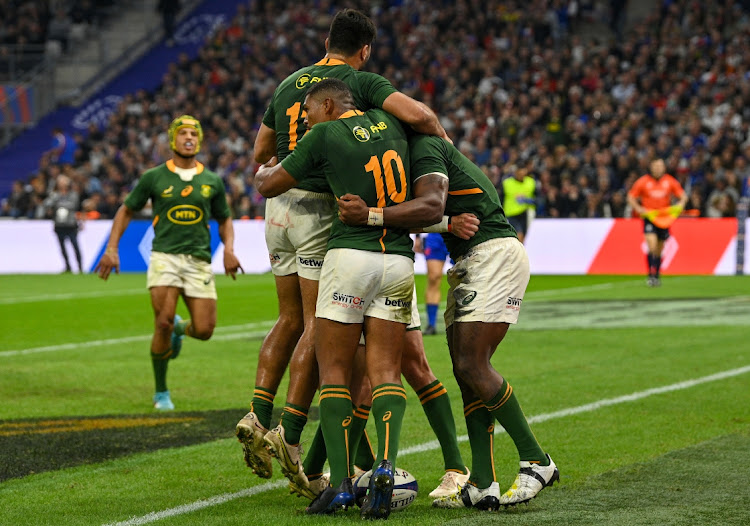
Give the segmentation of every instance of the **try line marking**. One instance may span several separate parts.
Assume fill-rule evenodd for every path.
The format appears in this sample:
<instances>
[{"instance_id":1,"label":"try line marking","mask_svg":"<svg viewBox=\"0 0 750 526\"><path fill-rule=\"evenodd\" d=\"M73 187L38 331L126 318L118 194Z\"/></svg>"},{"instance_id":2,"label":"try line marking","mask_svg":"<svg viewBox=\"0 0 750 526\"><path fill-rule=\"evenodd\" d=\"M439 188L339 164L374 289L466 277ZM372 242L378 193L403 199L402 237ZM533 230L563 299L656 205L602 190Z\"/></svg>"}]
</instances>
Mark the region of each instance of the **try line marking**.
<instances>
[{"instance_id":1,"label":"try line marking","mask_svg":"<svg viewBox=\"0 0 750 526\"><path fill-rule=\"evenodd\" d=\"M750 372L750 365L725 371L710 375L665 386L653 388L613 398L602 399L595 402L535 416L528 418L529 423L539 423L551 420L594 411L602 408L639 400L655 395L687 389L702 384L731 378ZM137 526L151 523L166 518L194 512L199 510L218 505L240 498L247 497L287 486L288 482L285 478L280 480L263 484L232 493L227 493L200 500L187 504L114 523L109 523L104 526ZM399 451L399 456L420 453L439 449L439 442L436 440L409 447ZM468 435L460 435L458 441L463 442L468 440ZM505 432L501 426L496 426L496 434Z\"/></svg>"}]
</instances>

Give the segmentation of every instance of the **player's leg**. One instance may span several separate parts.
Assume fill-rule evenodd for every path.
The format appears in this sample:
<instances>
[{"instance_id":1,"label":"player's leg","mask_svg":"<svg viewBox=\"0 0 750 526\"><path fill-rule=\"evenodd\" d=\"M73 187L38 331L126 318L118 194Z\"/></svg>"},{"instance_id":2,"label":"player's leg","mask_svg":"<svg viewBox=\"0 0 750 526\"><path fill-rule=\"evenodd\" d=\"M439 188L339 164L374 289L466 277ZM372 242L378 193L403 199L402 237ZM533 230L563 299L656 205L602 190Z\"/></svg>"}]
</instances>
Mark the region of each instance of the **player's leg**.
<instances>
[{"instance_id":1,"label":"player's leg","mask_svg":"<svg viewBox=\"0 0 750 526\"><path fill-rule=\"evenodd\" d=\"M367 372L365 345L363 336L359 343L353 366L350 388L352 396L353 410L353 417L349 439L350 455L350 471L355 481L358 476L372 468L375 458L372 446L366 432L366 425L372 408L372 389Z\"/></svg>"},{"instance_id":2,"label":"player's leg","mask_svg":"<svg viewBox=\"0 0 750 526\"><path fill-rule=\"evenodd\" d=\"M276 288L279 307L279 317L262 342L258 358L254 393L251 402L250 412L237 423L236 432L238 439L242 445L245 462L255 473L263 478L270 478L272 471L271 457L265 446L264 437L268 432L271 422L274 397L292 355L295 346L304 329L302 304L297 274L283 276L275 276Z\"/></svg>"},{"instance_id":3,"label":"player's leg","mask_svg":"<svg viewBox=\"0 0 750 526\"><path fill-rule=\"evenodd\" d=\"M499 508L500 502L500 489L496 479L494 464L494 419L490 412L481 399L462 378L459 374L455 375L462 397L464 413L472 456L470 479L465 483L460 492L436 498L433 502L433 507L446 508L460 508L475 507L482 510L495 510ZM453 311L454 305L449 294L449 302L446 314L448 346L453 361L456 351L454 330L455 324L451 323L449 317Z\"/></svg>"},{"instance_id":4,"label":"player's leg","mask_svg":"<svg viewBox=\"0 0 750 526\"><path fill-rule=\"evenodd\" d=\"M318 318L315 345L321 384L319 400L321 427L328 455L330 470L330 487L325 489L310 505L305 511L309 514L318 514L329 513L340 507L351 506L355 500L349 470L349 437L352 421L352 401L349 388L352 366L359 336L362 330L362 323L346 323L323 318Z\"/></svg>"},{"instance_id":5,"label":"player's leg","mask_svg":"<svg viewBox=\"0 0 750 526\"><path fill-rule=\"evenodd\" d=\"M378 437L378 448L367 496L362 506L361 517L366 518L385 518L389 515L394 481L393 471L396 465L400 438L400 432L406 405L406 393L401 381L401 360L403 351L406 324L367 316L365 322L367 371L372 387L372 413Z\"/></svg>"},{"instance_id":6,"label":"player's leg","mask_svg":"<svg viewBox=\"0 0 750 526\"><path fill-rule=\"evenodd\" d=\"M55 231L59 244L62 256L64 260L65 264L65 272L71 272L72 270L69 260L65 245L65 239L66 235L64 231L60 228L56 228Z\"/></svg>"},{"instance_id":7,"label":"player's leg","mask_svg":"<svg viewBox=\"0 0 750 526\"><path fill-rule=\"evenodd\" d=\"M378 451L366 498L361 511L361 517L365 519L376 519L387 518L391 511L392 492L394 481L394 471L397 461L401 427L406 405L406 393L401 381L401 365L406 327L411 322L414 288L413 263L411 259L399 255L373 255L373 269L384 268L377 293L365 312L365 329L367 371L372 387L372 414L378 437Z\"/></svg>"},{"instance_id":8,"label":"player's leg","mask_svg":"<svg viewBox=\"0 0 750 526\"><path fill-rule=\"evenodd\" d=\"M470 256L457 263L449 278L454 291L453 298L461 303L461 310L457 311L455 301L446 312L446 324L449 312L453 322L452 343L452 357L455 375L466 383L510 436L518 451L521 469L515 483L500 499L500 505L510 505L530 500L543 488L553 483L559 476L556 466L540 446L530 428L511 386L490 363L491 358L507 332L509 325L517 322L530 275L528 257L522 244L512 238L489 240L472 249Z\"/></svg>"},{"instance_id":9,"label":"player's leg","mask_svg":"<svg viewBox=\"0 0 750 526\"><path fill-rule=\"evenodd\" d=\"M204 341L210 339L216 326L217 310L217 300L212 298L190 297L186 291L183 298L190 314L190 320L181 320L180 324L184 324L184 335Z\"/></svg>"},{"instance_id":10,"label":"player's leg","mask_svg":"<svg viewBox=\"0 0 750 526\"><path fill-rule=\"evenodd\" d=\"M272 455L278 459L283 473L290 481L290 488L292 492L304 495L312 499L316 496L310 489L309 481L300 462L300 438L307 419L308 412L319 383L318 369L315 354L314 339L316 322L315 311L318 289L318 280L307 279L300 276L299 281L303 308L304 330L296 345L289 366L289 387L286 401L282 411L279 424L265 435L264 440Z\"/></svg>"},{"instance_id":11,"label":"player's leg","mask_svg":"<svg viewBox=\"0 0 750 526\"><path fill-rule=\"evenodd\" d=\"M79 273L83 273L82 261L82 257L77 238L78 234L77 227L73 227L70 232L69 236L75 255L79 270Z\"/></svg>"},{"instance_id":12,"label":"player's leg","mask_svg":"<svg viewBox=\"0 0 750 526\"><path fill-rule=\"evenodd\" d=\"M647 253L646 258L647 262L648 274L647 284L650 286L654 286L656 277L656 271L657 261L660 257L660 253L658 250L658 241L657 228L649 220L645 219L643 228L644 234L644 238L647 248Z\"/></svg>"},{"instance_id":13,"label":"player's leg","mask_svg":"<svg viewBox=\"0 0 750 526\"><path fill-rule=\"evenodd\" d=\"M295 347L290 364L290 381L285 405L282 411L279 425L265 435L265 441L280 463L283 473L289 478L291 490L311 498L315 497L300 461L299 442L315 392L320 384L315 351L316 307L321 271L326 252L331 225L336 212L335 201L331 194L323 194L294 189L281 198L286 201L287 212L283 220L291 224L286 230L287 241L294 249L294 264L298 277L304 330ZM315 477L321 477L322 463L320 469L315 466ZM314 451L314 455L320 456L320 451Z\"/></svg>"},{"instance_id":14,"label":"player's leg","mask_svg":"<svg viewBox=\"0 0 750 526\"><path fill-rule=\"evenodd\" d=\"M432 335L436 334L437 315L441 298L441 284L443 277L443 269L445 261L447 257L447 249L441 235L436 233L431 233L424 237L424 251L427 269L427 283L425 291L425 300L428 322L424 332L425 335Z\"/></svg>"},{"instance_id":15,"label":"player's leg","mask_svg":"<svg viewBox=\"0 0 750 526\"><path fill-rule=\"evenodd\" d=\"M654 255L655 272L654 273L654 286L661 286L660 273L662 261L662 255L665 243L670 234L668 229L657 229L656 235L657 239Z\"/></svg>"},{"instance_id":16,"label":"player's leg","mask_svg":"<svg viewBox=\"0 0 750 526\"><path fill-rule=\"evenodd\" d=\"M329 461L331 487L325 489L310 505L305 511L309 514L330 513L339 507L352 505L354 498L349 469L349 438L353 416L350 387L351 375L365 312L381 279L380 273L371 271L374 254L350 249L331 249L327 253L323 262L316 309L317 323L315 334L315 348L320 374L320 391L319 402L321 425Z\"/></svg>"},{"instance_id":17,"label":"player's leg","mask_svg":"<svg viewBox=\"0 0 750 526\"><path fill-rule=\"evenodd\" d=\"M401 364L402 373L407 382L417 393L429 423L439 441L444 460L444 467L446 471L439 486L430 493L430 497L436 498L449 495L457 492L469 478L469 474L460 452L457 440L455 423L447 390L435 376L432 371L426 357L422 336L419 330L408 330Z\"/></svg>"},{"instance_id":18,"label":"player's leg","mask_svg":"<svg viewBox=\"0 0 750 526\"><path fill-rule=\"evenodd\" d=\"M424 332L425 335L433 335L437 332L436 327L438 310L441 298L441 283L443 275L444 260L438 259L426 259L427 271L427 283L425 291L425 301L428 320L428 324Z\"/></svg>"},{"instance_id":19,"label":"player's leg","mask_svg":"<svg viewBox=\"0 0 750 526\"><path fill-rule=\"evenodd\" d=\"M171 344L172 340L173 322L177 303L180 293L180 289L170 286L154 286L149 289L154 317L154 332L151 343L151 357L155 383L154 408L160 410L173 410L174 406L171 400L166 379L169 360L173 352Z\"/></svg>"}]
</instances>

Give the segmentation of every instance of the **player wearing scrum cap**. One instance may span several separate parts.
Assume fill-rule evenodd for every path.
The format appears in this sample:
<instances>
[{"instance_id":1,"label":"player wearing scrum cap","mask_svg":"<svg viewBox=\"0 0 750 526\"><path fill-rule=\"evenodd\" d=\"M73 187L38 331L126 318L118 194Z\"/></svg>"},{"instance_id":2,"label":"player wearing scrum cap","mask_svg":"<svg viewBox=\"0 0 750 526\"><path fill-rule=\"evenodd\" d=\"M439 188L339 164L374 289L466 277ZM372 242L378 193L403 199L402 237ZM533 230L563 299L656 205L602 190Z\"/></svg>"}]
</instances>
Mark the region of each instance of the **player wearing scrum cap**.
<instances>
[{"instance_id":1,"label":"player wearing scrum cap","mask_svg":"<svg viewBox=\"0 0 750 526\"><path fill-rule=\"evenodd\" d=\"M224 184L219 176L205 168L196 158L201 146L203 132L199 121L192 116L182 115L171 122L168 132L169 143L173 153L172 159L144 173L115 216L107 247L95 270L103 280L107 280L112 270L119 274L118 244L134 213L141 210L151 199L154 235L147 279L155 321L154 332L150 348L156 387L153 403L156 410L174 409L166 383L167 364L180 353L184 335L203 340L211 338L216 322L216 291L211 265L209 219L214 218L219 223L219 234L224 244L223 260L226 273L236 280L236 272L243 269L234 253L234 234L230 211L226 200ZM183 320L175 314L178 297L182 296L190 314L190 320Z\"/></svg>"}]
</instances>

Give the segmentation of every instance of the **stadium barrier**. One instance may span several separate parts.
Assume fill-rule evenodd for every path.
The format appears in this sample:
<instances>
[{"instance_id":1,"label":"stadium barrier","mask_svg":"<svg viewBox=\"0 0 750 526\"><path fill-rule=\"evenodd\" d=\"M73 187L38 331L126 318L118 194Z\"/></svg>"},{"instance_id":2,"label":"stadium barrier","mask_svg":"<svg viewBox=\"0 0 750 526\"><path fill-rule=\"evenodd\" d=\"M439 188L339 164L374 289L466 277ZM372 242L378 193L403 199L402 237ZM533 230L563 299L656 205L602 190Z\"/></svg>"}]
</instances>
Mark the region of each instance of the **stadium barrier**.
<instances>
[{"instance_id":1,"label":"stadium barrier","mask_svg":"<svg viewBox=\"0 0 750 526\"><path fill-rule=\"evenodd\" d=\"M636 219L535 219L531 224L526 240L532 274L644 274L646 267L641 221ZM711 219L681 218L671 227L672 237L666 242L662 269L664 274L732 275L738 273L737 237L738 219ZM0 273L59 273L65 268L51 221L29 220L0 220ZM235 252L247 273L261 273L271 271L264 238L264 222L257 220L236 220L235 224ZM149 221L139 220L131 222L120 243L121 272L145 272L154 232ZM86 222L78 237L85 269L90 272L103 254L112 222L108 220ZM218 236L218 226L211 222L213 265L216 273L223 273L223 249ZM744 243L743 272L750 273L750 244ZM415 265L416 273L426 273L424 258L418 253Z\"/></svg>"}]
</instances>

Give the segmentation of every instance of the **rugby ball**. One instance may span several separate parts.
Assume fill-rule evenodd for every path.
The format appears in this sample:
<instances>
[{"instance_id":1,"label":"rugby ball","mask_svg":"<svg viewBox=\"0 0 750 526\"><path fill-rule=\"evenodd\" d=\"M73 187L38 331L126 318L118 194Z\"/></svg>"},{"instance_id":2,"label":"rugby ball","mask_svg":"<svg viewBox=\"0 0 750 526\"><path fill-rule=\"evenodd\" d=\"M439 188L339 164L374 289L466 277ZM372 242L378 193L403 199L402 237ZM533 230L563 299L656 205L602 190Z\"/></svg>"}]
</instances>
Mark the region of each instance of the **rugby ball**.
<instances>
[{"instance_id":1,"label":"rugby ball","mask_svg":"<svg viewBox=\"0 0 750 526\"><path fill-rule=\"evenodd\" d=\"M404 469L394 468L394 485L391 504L391 511L397 511L402 510L409 506L416 498L418 491L418 484L414 476ZM354 485L355 499L357 503L361 506L368 489L372 471L367 471L356 480Z\"/></svg>"}]
</instances>

